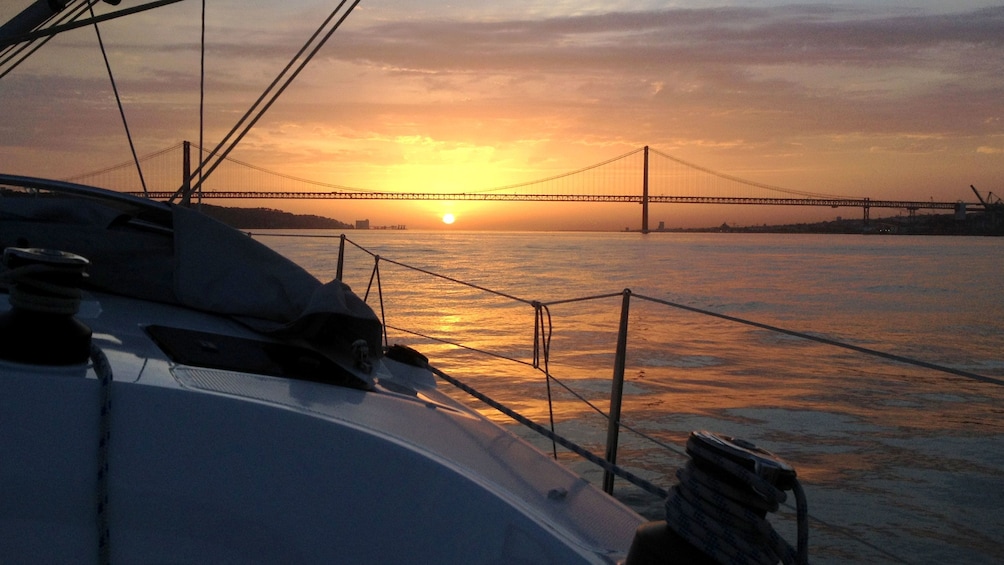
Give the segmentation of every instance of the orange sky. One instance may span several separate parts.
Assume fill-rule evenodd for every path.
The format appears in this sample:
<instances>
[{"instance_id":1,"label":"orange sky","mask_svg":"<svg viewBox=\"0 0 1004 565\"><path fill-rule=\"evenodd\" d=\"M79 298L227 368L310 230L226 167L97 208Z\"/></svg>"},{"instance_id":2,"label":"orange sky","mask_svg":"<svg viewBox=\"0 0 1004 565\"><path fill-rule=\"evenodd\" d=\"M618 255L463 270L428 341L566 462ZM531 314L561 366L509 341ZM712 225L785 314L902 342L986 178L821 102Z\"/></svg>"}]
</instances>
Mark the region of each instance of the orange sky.
<instances>
[{"instance_id":1,"label":"orange sky","mask_svg":"<svg viewBox=\"0 0 1004 565\"><path fill-rule=\"evenodd\" d=\"M911 2L895 8L875 7L873 2L573 2L505 1L480 4L364 0L322 52L231 156L248 163L298 177L373 190L464 192L549 177L600 162L647 145L683 160L756 182L812 192L907 200L974 201L969 185L1004 194L1004 9L987 2ZM62 178L125 161L131 158L92 29L80 29L56 38L0 82L0 171ZM147 154L198 137L198 1L190 0L149 13L103 24L102 30L139 154ZM224 134L335 3L318 0L259 2L209 0L207 28L207 146ZM447 227L439 220L446 211L457 215L450 229L617 229L640 227L640 206L624 204L261 201L248 204L412 228ZM650 210L651 225L663 220L671 227L860 217L861 210L657 205ZM1 19L29 2L13 0L0 9Z\"/></svg>"}]
</instances>

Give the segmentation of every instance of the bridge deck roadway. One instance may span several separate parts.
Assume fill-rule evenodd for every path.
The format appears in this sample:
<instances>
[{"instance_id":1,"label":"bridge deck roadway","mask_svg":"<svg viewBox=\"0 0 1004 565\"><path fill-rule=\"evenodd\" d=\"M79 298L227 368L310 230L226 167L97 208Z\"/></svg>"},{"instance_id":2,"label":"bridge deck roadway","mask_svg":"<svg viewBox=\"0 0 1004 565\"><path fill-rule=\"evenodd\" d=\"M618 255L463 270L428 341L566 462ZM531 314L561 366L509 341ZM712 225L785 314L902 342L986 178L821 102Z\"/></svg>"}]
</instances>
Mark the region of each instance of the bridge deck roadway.
<instances>
[{"instance_id":1,"label":"bridge deck roadway","mask_svg":"<svg viewBox=\"0 0 1004 565\"><path fill-rule=\"evenodd\" d=\"M466 193L410 193L388 192L292 192L270 191L205 191L200 194L202 199L320 199L343 200L404 200L447 201L511 201L644 203L644 197L639 195L580 195L534 194ZM647 199L648 203L717 204L748 205L778 205L873 208L926 209L954 210L960 202L881 200L846 198L772 198L681 196L649 195ZM175 192L128 192L134 195L160 200L167 200L174 196ZM978 203L965 203L967 208L979 208L983 206Z\"/></svg>"}]
</instances>

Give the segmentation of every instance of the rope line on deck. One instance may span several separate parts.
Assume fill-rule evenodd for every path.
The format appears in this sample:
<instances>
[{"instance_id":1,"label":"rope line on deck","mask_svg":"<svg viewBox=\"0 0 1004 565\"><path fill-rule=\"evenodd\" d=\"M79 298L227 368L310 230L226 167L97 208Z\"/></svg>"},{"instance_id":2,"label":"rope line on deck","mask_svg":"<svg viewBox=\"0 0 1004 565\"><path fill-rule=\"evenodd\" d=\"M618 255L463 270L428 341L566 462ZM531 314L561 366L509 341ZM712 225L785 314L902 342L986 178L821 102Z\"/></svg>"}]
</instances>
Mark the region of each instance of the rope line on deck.
<instances>
[{"instance_id":1,"label":"rope line on deck","mask_svg":"<svg viewBox=\"0 0 1004 565\"><path fill-rule=\"evenodd\" d=\"M93 369L99 381L98 464L96 479L95 503L98 549L98 563L109 564L111 551L110 544L109 489L109 461L111 413L111 389L113 378L111 365L102 349L92 342L89 354Z\"/></svg>"}]
</instances>

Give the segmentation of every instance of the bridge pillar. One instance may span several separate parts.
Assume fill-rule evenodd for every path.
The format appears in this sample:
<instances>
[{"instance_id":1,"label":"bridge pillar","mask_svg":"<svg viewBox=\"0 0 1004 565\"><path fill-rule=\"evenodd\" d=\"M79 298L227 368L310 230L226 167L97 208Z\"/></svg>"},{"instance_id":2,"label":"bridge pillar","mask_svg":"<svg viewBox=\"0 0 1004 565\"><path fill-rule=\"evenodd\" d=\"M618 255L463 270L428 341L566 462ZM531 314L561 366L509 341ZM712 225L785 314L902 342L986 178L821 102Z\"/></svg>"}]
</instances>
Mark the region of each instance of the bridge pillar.
<instances>
[{"instance_id":1,"label":"bridge pillar","mask_svg":"<svg viewBox=\"0 0 1004 565\"><path fill-rule=\"evenodd\" d=\"M648 216L649 194L649 146L645 146L644 149L643 175L642 214L642 223L641 232L645 234L649 233L649 220Z\"/></svg>"},{"instance_id":2,"label":"bridge pillar","mask_svg":"<svg viewBox=\"0 0 1004 565\"><path fill-rule=\"evenodd\" d=\"M870 224L870 206L867 201L870 199L865 198L865 204L863 207L863 223L866 227Z\"/></svg>"},{"instance_id":3,"label":"bridge pillar","mask_svg":"<svg viewBox=\"0 0 1004 565\"><path fill-rule=\"evenodd\" d=\"M191 165L190 154L191 144L186 139L183 143L183 149L182 153L183 161L182 165L183 169L183 176L181 189L182 195L180 204L185 207L191 207Z\"/></svg>"}]
</instances>

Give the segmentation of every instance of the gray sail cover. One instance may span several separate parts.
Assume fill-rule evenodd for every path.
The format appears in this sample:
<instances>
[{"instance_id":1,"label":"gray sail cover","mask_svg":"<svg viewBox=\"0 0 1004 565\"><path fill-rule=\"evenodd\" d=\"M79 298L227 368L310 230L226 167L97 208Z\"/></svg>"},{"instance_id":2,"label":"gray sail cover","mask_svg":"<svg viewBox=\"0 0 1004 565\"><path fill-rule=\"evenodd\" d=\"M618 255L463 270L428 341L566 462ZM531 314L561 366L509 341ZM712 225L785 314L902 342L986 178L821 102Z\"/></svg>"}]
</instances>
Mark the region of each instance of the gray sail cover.
<instances>
[{"instance_id":1,"label":"gray sail cover","mask_svg":"<svg viewBox=\"0 0 1004 565\"><path fill-rule=\"evenodd\" d=\"M57 249L82 255L90 260L87 285L96 290L153 301L177 304L212 313L231 316L259 332L284 338L307 341L322 348L341 347L362 338L368 342L370 352L381 352L381 326L373 310L340 281L323 283L299 266L254 239L196 211L178 206L158 205L146 210L84 198L9 196L0 198L0 245ZM158 221L152 223L141 219L152 212Z\"/></svg>"}]
</instances>

